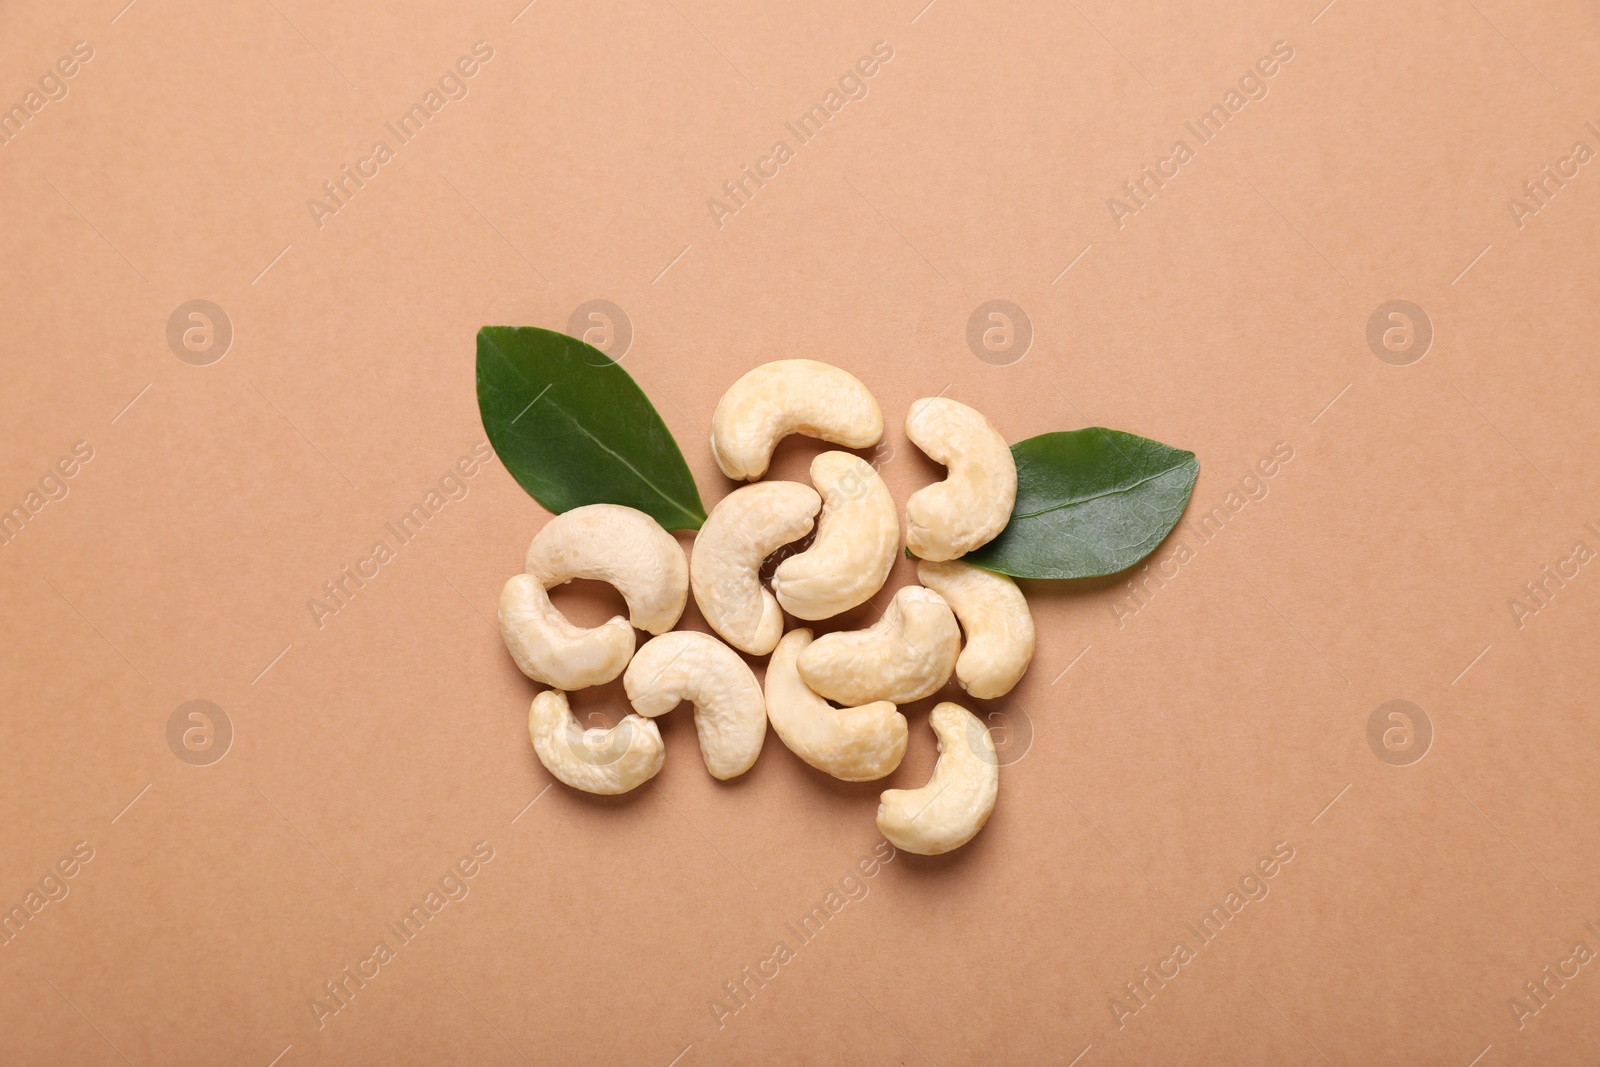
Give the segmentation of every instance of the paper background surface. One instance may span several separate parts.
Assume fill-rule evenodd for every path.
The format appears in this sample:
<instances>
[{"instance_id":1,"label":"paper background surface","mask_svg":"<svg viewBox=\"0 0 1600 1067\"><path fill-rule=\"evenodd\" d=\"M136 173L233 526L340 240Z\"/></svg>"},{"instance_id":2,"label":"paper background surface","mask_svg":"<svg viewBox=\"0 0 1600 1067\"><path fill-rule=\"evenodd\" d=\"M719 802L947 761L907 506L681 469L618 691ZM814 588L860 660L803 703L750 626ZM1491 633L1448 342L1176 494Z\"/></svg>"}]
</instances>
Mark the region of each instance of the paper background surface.
<instances>
[{"instance_id":1,"label":"paper background surface","mask_svg":"<svg viewBox=\"0 0 1600 1067\"><path fill-rule=\"evenodd\" d=\"M1566 962L1600 923L1594 561L1558 588L1542 572L1599 549L1595 350L1600 163L1572 161L1575 141L1600 151L1600 15L1579 1L1108 4L825 3L800 11L709 2L352 4L111 2L9 4L0 16L0 104L17 103L82 40L94 53L0 150L1 511L20 505L79 441L92 455L0 549L4 752L0 905L20 907L61 859L75 872L0 951L0 1062L27 1064L613 1063L1494 1064L1590 1062L1600 1047L1598 966ZM385 531L484 441L473 390L473 332L488 322L566 328L576 308L598 298L623 309L633 336L623 360L678 436L709 507L727 491L703 437L721 390L758 361L804 355L852 368L878 396L891 427L880 469L898 501L939 474L899 429L909 402L942 391L987 413L1008 438L1106 424L1196 451L1203 469L1180 534L1192 553L1139 603L1122 579L1029 588L1040 642L1025 683L993 706L1009 747L996 814L973 844L946 858L895 857L804 944L790 929L874 851L876 793L923 782L935 758L925 702L910 706L911 752L887 782L848 786L809 771L772 736L753 771L728 784L704 773L686 708L662 719L667 766L651 786L613 801L550 786L525 731L531 694L491 626L497 596L546 514L492 463L406 544ZM321 1024L311 1003L481 841L494 852L452 901ZM191 699L221 707L233 732L224 758L201 767L177 757L168 722ZM894 53L811 142L787 129L878 43ZM219 306L233 333L223 358L168 346L169 320L192 299ZM387 130L477 43L494 52L407 144ZM1032 344L979 356L966 335L975 308L997 298L1023 309ZM1207 144L1187 130L1278 43L1293 53ZM1277 847L1293 854L1209 944L1189 930ZM1368 721L1390 700L1411 701L1432 730L1425 758L1389 751ZM382 540L395 557L319 627L307 603ZM1369 347L1368 318L1393 299L1423 308L1432 343ZM383 139L393 156L320 221L306 204ZM1193 155L1127 214L1107 205L1181 139ZM792 156L739 206L722 190L783 140ZM741 1004L725 991L782 942L794 956ZM1195 955L1142 1004L1125 987L1162 967L1182 940ZM1188 530L1236 490L1246 502L1208 542ZM814 442L785 442L773 476L803 478ZM620 686L580 694L577 710L615 715ZM599 621L616 601L561 597L580 621ZM1269 478L1243 482L1276 447L1293 453Z\"/></svg>"}]
</instances>

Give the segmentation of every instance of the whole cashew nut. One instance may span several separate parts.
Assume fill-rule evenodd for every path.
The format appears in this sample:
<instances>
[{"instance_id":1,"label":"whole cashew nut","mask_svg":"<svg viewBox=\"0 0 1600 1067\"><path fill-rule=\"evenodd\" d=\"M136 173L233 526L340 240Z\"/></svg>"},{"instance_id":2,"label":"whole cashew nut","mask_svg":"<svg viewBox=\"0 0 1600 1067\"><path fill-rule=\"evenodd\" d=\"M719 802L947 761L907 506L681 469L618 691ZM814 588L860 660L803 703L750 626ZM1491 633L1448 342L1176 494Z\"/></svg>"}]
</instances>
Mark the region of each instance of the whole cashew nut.
<instances>
[{"instance_id":1,"label":"whole cashew nut","mask_svg":"<svg viewBox=\"0 0 1600 1067\"><path fill-rule=\"evenodd\" d=\"M897 591L880 620L868 629L826 634L800 654L798 670L806 685L825 698L842 704L860 704L879 699L902 704L929 696L948 682L958 656L960 637L956 620L944 598L934 591L917 586L906 586Z\"/></svg>"},{"instance_id":2,"label":"whole cashew nut","mask_svg":"<svg viewBox=\"0 0 1600 1067\"><path fill-rule=\"evenodd\" d=\"M945 397L919 399L910 406L904 427L908 438L931 458L949 468L947 479L915 491L906 502L907 545L919 558L937 561L952 560L992 540L1008 524L1017 493L1017 476L1014 456L1002 437L982 414L970 407Z\"/></svg>"},{"instance_id":3,"label":"whole cashew nut","mask_svg":"<svg viewBox=\"0 0 1600 1067\"><path fill-rule=\"evenodd\" d=\"M994 699L1010 692L1027 670L1035 649L1035 628L1025 596L1011 578L959 561L938 562L920 561L917 568L919 582L941 594L951 606L965 634L966 642L954 670L960 686L977 699Z\"/></svg>"},{"instance_id":4,"label":"whole cashew nut","mask_svg":"<svg viewBox=\"0 0 1600 1067\"><path fill-rule=\"evenodd\" d=\"M905 754L908 732L906 719L889 701L877 701L856 707L834 708L805 686L797 670L797 659L812 641L811 630L800 627L785 634L773 652L766 671L765 690L768 715L775 731L786 746L810 766L846 781L873 781L894 772Z\"/></svg>"},{"instance_id":5,"label":"whole cashew nut","mask_svg":"<svg viewBox=\"0 0 1600 1067\"><path fill-rule=\"evenodd\" d=\"M634 628L619 615L598 627L584 628L571 623L551 602L541 581L528 573L512 577L503 588L499 601L498 618L502 638L522 672L536 681L567 691L603 684L615 678L627 666L635 647Z\"/></svg>"},{"instance_id":6,"label":"whole cashew nut","mask_svg":"<svg viewBox=\"0 0 1600 1067\"><path fill-rule=\"evenodd\" d=\"M991 736L982 721L954 702L940 702L931 712L929 721L937 737L940 754L931 778L925 786L912 790L889 789L881 794L876 824L887 840L901 850L924 855L940 855L966 844L982 829L996 805L1000 765Z\"/></svg>"},{"instance_id":7,"label":"whole cashew nut","mask_svg":"<svg viewBox=\"0 0 1600 1067\"><path fill-rule=\"evenodd\" d=\"M529 714L529 729L535 752L547 771L569 786L586 792L611 795L630 791L656 775L663 765L664 747L655 722L630 713L611 729L591 728L585 731L572 715L566 693L559 690L545 690L534 697Z\"/></svg>"},{"instance_id":8,"label":"whole cashew nut","mask_svg":"<svg viewBox=\"0 0 1600 1067\"><path fill-rule=\"evenodd\" d=\"M759 570L766 556L781 546L806 535L822 502L813 488L786 480L743 486L717 503L696 537L689 571L695 600L710 626L732 646L752 655L765 655L773 649L783 631L782 611L773 595L760 584Z\"/></svg>"},{"instance_id":9,"label":"whole cashew nut","mask_svg":"<svg viewBox=\"0 0 1600 1067\"><path fill-rule=\"evenodd\" d=\"M778 440L794 432L853 448L875 445L883 435L883 419L880 407L862 382L844 370L815 360L791 359L765 363L744 374L725 392L713 414L712 449L723 474L735 480L756 480L765 473Z\"/></svg>"},{"instance_id":10,"label":"whole cashew nut","mask_svg":"<svg viewBox=\"0 0 1600 1067\"><path fill-rule=\"evenodd\" d=\"M553 518L534 537L527 552L524 570L539 580L546 589L577 578L600 580L615 586L628 604L631 625L656 635L673 629L687 602L688 568L683 550L674 537L644 512L618 505L596 504L575 508Z\"/></svg>"},{"instance_id":11,"label":"whole cashew nut","mask_svg":"<svg viewBox=\"0 0 1600 1067\"><path fill-rule=\"evenodd\" d=\"M788 613L804 620L826 619L864 603L879 591L891 570L899 544L899 527L895 504L881 477L868 462L848 452L832 451L817 455L810 467L811 479L824 501L813 544L805 551L783 561L777 568L771 585L778 601Z\"/></svg>"},{"instance_id":12,"label":"whole cashew nut","mask_svg":"<svg viewBox=\"0 0 1600 1067\"><path fill-rule=\"evenodd\" d=\"M636 713L652 718L668 712L685 700L692 701L703 760L713 777L724 780L744 774L758 758L766 735L767 720L762 690L749 666L731 648L709 635L694 631L678 631L655 637L641 646L624 674L624 688Z\"/></svg>"}]
</instances>

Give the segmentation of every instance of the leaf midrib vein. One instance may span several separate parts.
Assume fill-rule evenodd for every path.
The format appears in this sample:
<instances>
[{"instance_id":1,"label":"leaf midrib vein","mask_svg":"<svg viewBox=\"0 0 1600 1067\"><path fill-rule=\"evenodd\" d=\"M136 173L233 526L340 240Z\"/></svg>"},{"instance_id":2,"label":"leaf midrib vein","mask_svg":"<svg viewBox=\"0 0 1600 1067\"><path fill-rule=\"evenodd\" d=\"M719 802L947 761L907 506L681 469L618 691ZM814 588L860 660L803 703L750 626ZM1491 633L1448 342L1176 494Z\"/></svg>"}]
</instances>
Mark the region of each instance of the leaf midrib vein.
<instances>
[{"instance_id":1,"label":"leaf midrib vein","mask_svg":"<svg viewBox=\"0 0 1600 1067\"><path fill-rule=\"evenodd\" d=\"M1013 520L1034 518L1064 508L1077 506L1090 503L1096 500L1133 491L1148 482L1181 469L1184 464L1179 464L1147 476L1130 485L1095 494L1091 496L1069 500L1033 512L1012 515Z\"/></svg>"}]
</instances>

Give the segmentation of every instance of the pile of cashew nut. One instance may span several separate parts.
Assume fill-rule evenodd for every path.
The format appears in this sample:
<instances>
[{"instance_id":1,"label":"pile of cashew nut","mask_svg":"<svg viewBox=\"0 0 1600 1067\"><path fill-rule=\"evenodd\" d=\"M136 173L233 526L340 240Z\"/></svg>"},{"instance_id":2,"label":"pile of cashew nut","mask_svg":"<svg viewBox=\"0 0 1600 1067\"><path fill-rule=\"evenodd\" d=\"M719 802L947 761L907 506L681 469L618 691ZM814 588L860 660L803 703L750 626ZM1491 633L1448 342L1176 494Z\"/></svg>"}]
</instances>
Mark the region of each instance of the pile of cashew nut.
<instances>
[{"instance_id":1,"label":"pile of cashew nut","mask_svg":"<svg viewBox=\"0 0 1600 1067\"><path fill-rule=\"evenodd\" d=\"M548 687L533 700L528 723L535 753L552 775L573 788L600 794L626 793L653 777L663 767L664 745L654 718L690 701L705 767L718 780L741 776L759 757L769 723L784 745L810 766L848 782L880 780L898 768L907 748L908 723L896 706L933 696L953 677L972 698L990 700L1007 694L1025 673L1035 649L1034 627L1026 599L1012 579L959 561L1005 528L1015 501L1018 477L1010 447L981 413L942 396L914 401L905 421L906 436L949 474L912 494L905 506L905 545L918 557L917 584L898 589L875 625L814 638L807 627L785 630L785 613L803 621L826 620L870 601L883 587L902 543L895 503L876 469L850 451L824 451L810 464L811 483L760 481L781 438L797 432L856 450L877 445L884 432L879 403L856 377L826 363L796 359L763 364L744 375L722 397L713 415L712 450L723 473L744 484L718 502L697 534L689 559L673 536L641 511L606 503L579 507L555 517L533 537L522 572L506 583L498 604L501 634L520 670ZM932 778L921 789L884 791L877 815L878 828L896 848L932 856L960 847L981 831L996 802L1000 761L985 722L958 704L945 700L928 717L940 752ZM629 612L590 629L573 624L552 604L547 590L574 579L600 579L618 589ZM632 710L615 727L583 729L570 711L567 692L612 681L620 674ZM674 631L691 591L714 633ZM770 554L813 533L810 546L780 562L767 589L760 570ZM742 655L769 656L763 686ZM653 635L636 650L635 629Z\"/></svg>"}]
</instances>

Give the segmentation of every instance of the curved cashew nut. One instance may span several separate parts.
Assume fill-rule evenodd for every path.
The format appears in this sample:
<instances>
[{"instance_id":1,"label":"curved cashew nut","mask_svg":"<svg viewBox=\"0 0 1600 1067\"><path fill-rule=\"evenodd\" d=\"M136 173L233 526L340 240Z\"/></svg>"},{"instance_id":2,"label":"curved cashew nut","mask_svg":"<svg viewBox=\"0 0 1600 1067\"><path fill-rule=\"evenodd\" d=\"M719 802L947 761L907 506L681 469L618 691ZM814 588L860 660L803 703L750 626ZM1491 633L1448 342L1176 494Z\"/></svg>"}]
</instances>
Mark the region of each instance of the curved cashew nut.
<instances>
[{"instance_id":1,"label":"curved cashew nut","mask_svg":"<svg viewBox=\"0 0 1600 1067\"><path fill-rule=\"evenodd\" d=\"M761 585L758 572L766 555L809 532L821 502L816 490L796 482L778 481L741 487L717 503L696 537L689 574L696 602L711 627L732 646L752 655L766 655L777 643L783 628L782 612L774 596Z\"/></svg>"},{"instance_id":2,"label":"curved cashew nut","mask_svg":"<svg viewBox=\"0 0 1600 1067\"><path fill-rule=\"evenodd\" d=\"M904 427L907 435L926 455L949 468L947 479L915 491L906 502L907 546L920 558L936 561L952 560L992 540L1008 524L1018 491L1015 458L1005 441L984 416L972 408L946 397L917 399L910 407Z\"/></svg>"},{"instance_id":3,"label":"curved cashew nut","mask_svg":"<svg viewBox=\"0 0 1600 1067\"><path fill-rule=\"evenodd\" d=\"M726 645L707 634L693 631L677 631L653 638L640 648L624 674L625 691L636 713L650 718L666 713L686 699L694 703L696 728L704 761L713 777L724 780L741 775L753 765L761 751L767 728L765 704L760 685L748 665Z\"/></svg>"},{"instance_id":4,"label":"curved cashew nut","mask_svg":"<svg viewBox=\"0 0 1600 1067\"><path fill-rule=\"evenodd\" d=\"M687 603L688 567L683 550L674 537L645 513L621 505L595 504L575 508L553 518L534 537L526 555L524 571L538 579L546 589L577 578L601 580L614 586L627 601L631 625L656 635L673 629Z\"/></svg>"},{"instance_id":5,"label":"curved cashew nut","mask_svg":"<svg viewBox=\"0 0 1600 1067\"><path fill-rule=\"evenodd\" d=\"M908 738L907 720L889 701L878 701L855 707L834 708L804 685L797 668L797 659L812 641L811 630L800 627L785 634L772 653L766 672L765 689L767 713L782 743L812 767L846 781L872 781L894 772L904 756Z\"/></svg>"},{"instance_id":6,"label":"curved cashew nut","mask_svg":"<svg viewBox=\"0 0 1600 1067\"><path fill-rule=\"evenodd\" d=\"M771 585L779 603L790 614L809 621L829 618L864 603L879 591L892 568L899 543L899 528L895 505L884 482L870 464L849 452L831 451L817 455L810 467L811 479L824 500L815 540L809 549L783 561L777 568Z\"/></svg>"},{"instance_id":7,"label":"curved cashew nut","mask_svg":"<svg viewBox=\"0 0 1600 1067\"><path fill-rule=\"evenodd\" d=\"M573 788L596 794L618 794L630 791L657 774L663 765L664 747L655 722L630 713L611 729L591 728L585 731L572 715L566 693L559 690L546 690L534 697L529 714L529 731L537 757L551 774Z\"/></svg>"},{"instance_id":8,"label":"curved cashew nut","mask_svg":"<svg viewBox=\"0 0 1600 1067\"><path fill-rule=\"evenodd\" d=\"M940 754L931 778L925 786L913 790L889 789L881 794L876 824L887 840L901 850L924 855L941 855L965 844L983 828L996 803L1000 767L992 738L982 721L954 702L940 702L931 712L929 721L937 736Z\"/></svg>"},{"instance_id":9,"label":"curved cashew nut","mask_svg":"<svg viewBox=\"0 0 1600 1067\"><path fill-rule=\"evenodd\" d=\"M622 672L634 652L635 640L633 627L619 615L596 628L583 628L572 623L552 604L542 583L533 575L521 574L510 579L503 588L499 602L498 616L501 635L519 668L531 679L567 692L608 682Z\"/></svg>"},{"instance_id":10,"label":"curved cashew nut","mask_svg":"<svg viewBox=\"0 0 1600 1067\"><path fill-rule=\"evenodd\" d=\"M1026 598L1011 578L959 561L938 562L920 561L917 568L919 582L941 594L951 606L966 636L966 643L955 665L956 680L971 696L980 699L993 699L1004 695L1015 686L1029 666L1035 649L1035 629Z\"/></svg>"},{"instance_id":11,"label":"curved cashew nut","mask_svg":"<svg viewBox=\"0 0 1600 1067\"><path fill-rule=\"evenodd\" d=\"M712 449L723 474L735 480L758 480L766 471L778 440L794 432L853 448L875 445L883 435L883 418L878 403L860 380L840 368L808 359L786 359L762 364L743 375L724 393L713 415Z\"/></svg>"},{"instance_id":12,"label":"curved cashew nut","mask_svg":"<svg viewBox=\"0 0 1600 1067\"><path fill-rule=\"evenodd\" d=\"M825 634L799 656L798 670L806 685L822 696L839 703L859 704L878 699L903 704L932 695L949 680L959 652L960 638L956 620L943 596L918 586L906 586L897 591L880 620L868 629Z\"/></svg>"}]
</instances>

